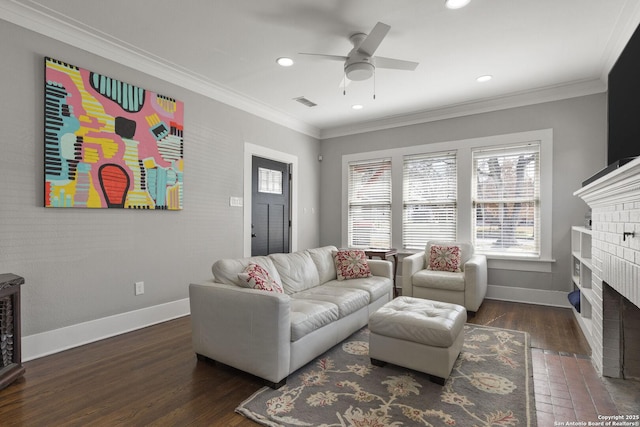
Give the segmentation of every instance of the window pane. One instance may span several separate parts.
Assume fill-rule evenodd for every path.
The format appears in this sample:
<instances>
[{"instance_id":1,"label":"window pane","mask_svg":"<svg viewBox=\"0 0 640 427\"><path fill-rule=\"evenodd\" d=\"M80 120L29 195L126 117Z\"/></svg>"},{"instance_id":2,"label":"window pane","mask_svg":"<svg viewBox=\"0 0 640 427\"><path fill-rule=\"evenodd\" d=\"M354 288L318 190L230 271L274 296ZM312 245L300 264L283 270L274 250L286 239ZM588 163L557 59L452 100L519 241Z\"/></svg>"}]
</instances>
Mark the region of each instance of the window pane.
<instances>
[{"instance_id":1,"label":"window pane","mask_svg":"<svg viewBox=\"0 0 640 427\"><path fill-rule=\"evenodd\" d=\"M540 234L539 195L540 185L539 142L524 146L487 150L478 150L473 152L474 175L473 195L474 219L474 243L477 251L483 253L508 255L512 254L540 256Z\"/></svg>"},{"instance_id":2,"label":"window pane","mask_svg":"<svg viewBox=\"0 0 640 427\"><path fill-rule=\"evenodd\" d=\"M391 163L390 159L362 162L353 162L349 164L348 189L348 246L353 247L380 247L387 248L391 246Z\"/></svg>"},{"instance_id":3,"label":"window pane","mask_svg":"<svg viewBox=\"0 0 640 427\"><path fill-rule=\"evenodd\" d=\"M428 240L455 240L457 225L457 170L455 153L439 153L435 154L405 156L403 172L403 247L409 249L423 249Z\"/></svg>"},{"instance_id":4,"label":"window pane","mask_svg":"<svg viewBox=\"0 0 640 427\"><path fill-rule=\"evenodd\" d=\"M281 171L277 170L273 170L259 167L258 170L258 192L265 193L278 194L282 194L283 182L283 175Z\"/></svg>"}]
</instances>

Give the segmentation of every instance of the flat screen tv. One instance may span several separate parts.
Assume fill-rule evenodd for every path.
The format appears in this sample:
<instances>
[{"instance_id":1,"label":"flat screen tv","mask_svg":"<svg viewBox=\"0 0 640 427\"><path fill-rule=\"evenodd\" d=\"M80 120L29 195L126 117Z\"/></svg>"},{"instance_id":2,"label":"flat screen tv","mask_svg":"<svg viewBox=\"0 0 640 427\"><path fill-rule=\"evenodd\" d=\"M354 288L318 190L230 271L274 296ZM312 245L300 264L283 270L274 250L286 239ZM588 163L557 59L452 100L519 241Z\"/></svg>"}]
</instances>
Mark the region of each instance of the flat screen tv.
<instances>
[{"instance_id":1,"label":"flat screen tv","mask_svg":"<svg viewBox=\"0 0 640 427\"><path fill-rule=\"evenodd\" d=\"M640 155L640 25L632 36L608 75L608 142L607 161L609 166L621 160L635 157Z\"/></svg>"},{"instance_id":2,"label":"flat screen tv","mask_svg":"<svg viewBox=\"0 0 640 427\"><path fill-rule=\"evenodd\" d=\"M582 184L584 186L622 166L640 155L640 25L635 31L609 73L608 78L608 124L607 147L607 167L585 180Z\"/></svg>"}]
</instances>

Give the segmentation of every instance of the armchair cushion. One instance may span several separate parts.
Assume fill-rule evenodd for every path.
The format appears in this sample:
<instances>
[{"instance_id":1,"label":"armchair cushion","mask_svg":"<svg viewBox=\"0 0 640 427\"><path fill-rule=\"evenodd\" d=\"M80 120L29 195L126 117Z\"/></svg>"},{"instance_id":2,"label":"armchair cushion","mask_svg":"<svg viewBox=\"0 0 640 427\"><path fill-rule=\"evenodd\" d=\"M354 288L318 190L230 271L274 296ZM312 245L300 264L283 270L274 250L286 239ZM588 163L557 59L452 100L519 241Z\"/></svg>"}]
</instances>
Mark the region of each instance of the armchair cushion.
<instances>
[{"instance_id":1,"label":"armchair cushion","mask_svg":"<svg viewBox=\"0 0 640 427\"><path fill-rule=\"evenodd\" d=\"M413 286L418 287L426 287L440 289L459 291L465 291L465 273L461 272L436 271L432 270L422 270L413 275Z\"/></svg>"},{"instance_id":2,"label":"armchair cushion","mask_svg":"<svg viewBox=\"0 0 640 427\"><path fill-rule=\"evenodd\" d=\"M460 267L464 272L464 264L467 263L474 253L474 249L472 244L468 242L456 241L457 242L449 241L437 241L429 241L427 242L424 254L425 256L425 265L429 265L429 259L431 251L431 246L436 245L445 246L449 246L454 245L460 247Z\"/></svg>"},{"instance_id":3,"label":"armchair cushion","mask_svg":"<svg viewBox=\"0 0 640 427\"><path fill-rule=\"evenodd\" d=\"M429 262L427 265L428 270L454 272L460 272L460 265L461 259L460 252L460 247L456 245L430 245Z\"/></svg>"}]
</instances>

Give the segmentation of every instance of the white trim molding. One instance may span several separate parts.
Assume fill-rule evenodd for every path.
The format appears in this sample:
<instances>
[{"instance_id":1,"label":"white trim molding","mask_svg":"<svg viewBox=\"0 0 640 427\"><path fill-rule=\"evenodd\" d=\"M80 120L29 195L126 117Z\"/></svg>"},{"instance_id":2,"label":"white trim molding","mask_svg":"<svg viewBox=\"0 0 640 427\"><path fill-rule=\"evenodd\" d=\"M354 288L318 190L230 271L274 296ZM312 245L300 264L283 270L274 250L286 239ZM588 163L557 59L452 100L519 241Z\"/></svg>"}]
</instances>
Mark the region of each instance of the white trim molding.
<instances>
[{"instance_id":1,"label":"white trim molding","mask_svg":"<svg viewBox=\"0 0 640 427\"><path fill-rule=\"evenodd\" d=\"M572 308L568 301L567 292L559 291L531 289L526 288L489 285L488 284L486 298L496 300L549 306L567 308Z\"/></svg>"},{"instance_id":2,"label":"white trim molding","mask_svg":"<svg viewBox=\"0 0 640 427\"><path fill-rule=\"evenodd\" d=\"M22 337L21 343L22 347L22 360L27 361L35 359L132 331L188 315L190 314L189 298L179 300L102 318L32 335Z\"/></svg>"}]
</instances>

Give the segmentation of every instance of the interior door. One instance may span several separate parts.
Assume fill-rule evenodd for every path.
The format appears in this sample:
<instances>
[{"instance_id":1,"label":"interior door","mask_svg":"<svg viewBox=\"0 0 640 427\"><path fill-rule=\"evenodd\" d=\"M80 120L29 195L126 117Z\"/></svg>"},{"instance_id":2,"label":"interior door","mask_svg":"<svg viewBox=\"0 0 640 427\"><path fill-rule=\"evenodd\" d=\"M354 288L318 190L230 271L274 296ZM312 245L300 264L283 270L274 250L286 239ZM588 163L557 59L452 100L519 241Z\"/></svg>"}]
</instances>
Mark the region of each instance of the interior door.
<instances>
[{"instance_id":1,"label":"interior door","mask_svg":"<svg viewBox=\"0 0 640 427\"><path fill-rule=\"evenodd\" d=\"M290 229L291 225L290 206L290 168L288 164L264 158L252 156L252 245L251 256L266 255L273 253L288 253L290 249Z\"/></svg>"}]
</instances>

